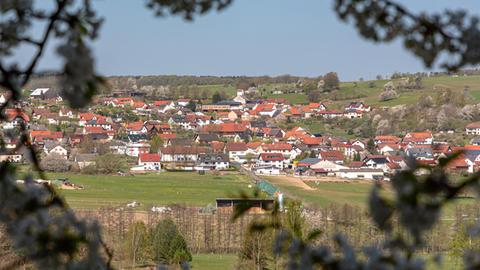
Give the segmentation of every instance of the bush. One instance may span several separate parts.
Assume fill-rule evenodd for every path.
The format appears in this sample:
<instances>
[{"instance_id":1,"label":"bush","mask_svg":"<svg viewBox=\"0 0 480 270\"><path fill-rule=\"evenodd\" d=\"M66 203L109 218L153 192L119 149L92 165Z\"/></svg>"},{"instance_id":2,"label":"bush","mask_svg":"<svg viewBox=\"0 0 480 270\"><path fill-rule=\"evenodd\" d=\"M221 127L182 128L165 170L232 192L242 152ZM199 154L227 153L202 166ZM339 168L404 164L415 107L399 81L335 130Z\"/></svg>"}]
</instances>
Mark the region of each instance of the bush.
<instances>
[{"instance_id":1,"label":"bush","mask_svg":"<svg viewBox=\"0 0 480 270\"><path fill-rule=\"evenodd\" d=\"M379 96L379 100L382 101L386 101L396 99L398 96L397 92L393 90L388 90L390 91L385 91L380 94Z\"/></svg>"}]
</instances>

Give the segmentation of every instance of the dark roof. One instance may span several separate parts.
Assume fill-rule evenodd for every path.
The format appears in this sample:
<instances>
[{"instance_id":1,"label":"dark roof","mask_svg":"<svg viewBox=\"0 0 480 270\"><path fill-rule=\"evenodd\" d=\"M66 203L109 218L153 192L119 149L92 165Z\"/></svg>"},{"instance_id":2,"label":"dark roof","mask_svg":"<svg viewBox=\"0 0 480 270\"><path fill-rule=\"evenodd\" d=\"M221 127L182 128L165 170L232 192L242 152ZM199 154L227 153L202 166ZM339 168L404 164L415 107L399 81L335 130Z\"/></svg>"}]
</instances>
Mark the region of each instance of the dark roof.
<instances>
[{"instance_id":1,"label":"dark roof","mask_svg":"<svg viewBox=\"0 0 480 270\"><path fill-rule=\"evenodd\" d=\"M200 154L198 159L200 163L201 162L229 162L229 159L227 155L225 154Z\"/></svg>"},{"instance_id":2,"label":"dark roof","mask_svg":"<svg viewBox=\"0 0 480 270\"><path fill-rule=\"evenodd\" d=\"M197 137L199 141L204 142L220 141L220 136L219 138L218 134L210 133L203 133L198 135Z\"/></svg>"}]
</instances>

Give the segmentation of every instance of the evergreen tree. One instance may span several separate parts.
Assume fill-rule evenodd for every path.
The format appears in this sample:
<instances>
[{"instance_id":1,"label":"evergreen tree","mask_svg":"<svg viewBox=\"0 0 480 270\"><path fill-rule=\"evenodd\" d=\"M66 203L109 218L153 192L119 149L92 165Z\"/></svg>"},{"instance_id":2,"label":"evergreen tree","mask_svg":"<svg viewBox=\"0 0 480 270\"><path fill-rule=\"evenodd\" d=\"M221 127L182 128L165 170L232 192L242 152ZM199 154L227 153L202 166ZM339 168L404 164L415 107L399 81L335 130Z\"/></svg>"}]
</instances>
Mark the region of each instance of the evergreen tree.
<instances>
[{"instance_id":1,"label":"evergreen tree","mask_svg":"<svg viewBox=\"0 0 480 270\"><path fill-rule=\"evenodd\" d=\"M176 226L171 219L167 219L160 221L156 227L153 231L152 239L153 243L153 256L154 260L157 264L164 265L179 265L188 262L192 261L192 256L185 240L178 230Z\"/></svg>"}]
</instances>

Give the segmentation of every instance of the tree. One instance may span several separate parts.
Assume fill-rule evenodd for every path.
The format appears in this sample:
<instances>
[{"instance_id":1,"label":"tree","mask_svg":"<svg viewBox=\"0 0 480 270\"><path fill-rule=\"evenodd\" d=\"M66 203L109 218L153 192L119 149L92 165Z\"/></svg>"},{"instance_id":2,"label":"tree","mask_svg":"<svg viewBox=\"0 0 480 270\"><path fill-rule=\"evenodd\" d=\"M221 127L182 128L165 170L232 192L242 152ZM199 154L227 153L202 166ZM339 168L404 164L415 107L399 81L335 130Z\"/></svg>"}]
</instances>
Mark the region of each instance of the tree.
<instances>
[{"instance_id":1,"label":"tree","mask_svg":"<svg viewBox=\"0 0 480 270\"><path fill-rule=\"evenodd\" d=\"M66 158L56 153L51 153L42 159L41 163L41 167L45 170L53 172L65 172L69 170L70 166Z\"/></svg>"},{"instance_id":2,"label":"tree","mask_svg":"<svg viewBox=\"0 0 480 270\"><path fill-rule=\"evenodd\" d=\"M141 221L136 221L130 225L125 238L124 243L124 247L128 258L132 263L132 268L136 267L138 263L144 263L148 262L151 258L151 242L149 233L147 228L145 224Z\"/></svg>"},{"instance_id":3,"label":"tree","mask_svg":"<svg viewBox=\"0 0 480 270\"><path fill-rule=\"evenodd\" d=\"M217 103L221 101L222 99L222 98L221 94L217 91L213 94L212 99L212 103Z\"/></svg>"},{"instance_id":4,"label":"tree","mask_svg":"<svg viewBox=\"0 0 480 270\"><path fill-rule=\"evenodd\" d=\"M153 232L152 238L153 244L153 253L154 261L159 264L171 265L173 266L192 261L192 257L185 240L178 230L174 222L170 219L164 219L158 223Z\"/></svg>"},{"instance_id":5,"label":"tree","mask_svg":"<svg viewBox=\"0 0 480 270\"><path fill-rule=\"evenodd\" d=\"M376 149L374 140L371 138L370 138L367 143L367 146L366 147L369 152L373 154L376 152Z\"/></svg>"},{"instance_id":6,"label":"tree","mask_svg":"<svg viewBox=\"0 0 480 270\"><path fill-rule=\"evenodd\" d=\"M318 90L313 90L315 91L311 91L306 95L308 96L308 100L311 102L317 102L319 101L321 96L321 92Z\"/></svg>"},{"instance_id":7,"label":"tree","mask_svg":"<svg viewBox=\"0 0 480 270\"><path fill-rule=\"evenodd\" d=\"M338 76L336 72L328 72L323 78L325 82L324 90L327 91L338 90L339 88L339 84L340 82Z\"/></svg>"},{"instance_id":8,"label":"tree","mask_svg":"<svg viewBox=\"0 0 480 270\"><path fill-rule=\"evenodd\" d=\"M99 173L105 174L109 174L116 173L120 171L124 171L126 168L126 163L125 158L119 155L115 154L107 154L99 156L95 159L97 171Z\"/></svg>"},{"instance_id":9,"label":"tree","mask_svg":"<svg viewBox=\"0 0 480 270\"><path fill-rule=\"evenodd\" d=\"M268 264L273 260L272 254L272 250L273 238L271 231L248 231L244 239L243 244L238 256L239 261L235 269L244 270L260 270L267 269Z\"/></svg>"},{"instance_id":10,"label":"tree","mask_svg":"<svg viewBox=\"0 0 480 270\"><path fill-rule=\"evenodd\" d=\"M186 104L186 108L187 108L194 112L196 111L196 107L197 107L196 103L192 100L191 99L187 105Z\"/></svg>"},{"instance_id":11,"label":"tree","mask_svg":"<svg viewBox=\"0 0 480 270\"><path fill-rule=\"evenodd\" d=\"M160 136L156 135L155 135L151 138L150 145L150 153L158 153L159 149L164 145L164 141Z\"/></svg>"}]
</instances>

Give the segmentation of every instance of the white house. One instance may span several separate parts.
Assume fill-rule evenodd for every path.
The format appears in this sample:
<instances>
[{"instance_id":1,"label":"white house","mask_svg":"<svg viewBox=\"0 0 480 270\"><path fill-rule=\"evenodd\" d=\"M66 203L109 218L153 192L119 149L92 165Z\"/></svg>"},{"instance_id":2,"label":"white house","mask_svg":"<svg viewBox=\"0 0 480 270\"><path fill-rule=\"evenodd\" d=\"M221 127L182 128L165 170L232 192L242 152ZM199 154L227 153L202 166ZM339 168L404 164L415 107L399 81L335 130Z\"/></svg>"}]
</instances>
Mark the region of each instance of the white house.
<instances>
[{"instance_id":1,"label":"white house","mask_svg":"<svg viewBox=\"0 0 480 270\"><path fill-rule=\"evenodd\" d=\"M469 135L480 135L480 122L476 122L474 123L468 124L466 127L466 134Z\"/></svg>"},{"instance_id":2,"label":"white house","mask_svg":"<svg viewBox=\"0 0 480 270\"><path fill-rule=\"evenodd\" d=\"M256 174L261 175L280 175L281 171L280 168L273 166L264 166L262 167L255 167L251 170Z\"/></svg>"},{"instance_id":3,"label":"white house","mask_svg":"<svg viewBox=\"0 0 480 270\"><path fill-rule=\"evenodd\" d=\"M144 154L149 152L150 148L150 144L146 143L129 143L126 145L125 154L132 157L137 157L141 154Z\"/></svg>"},{"instance_id":4,"label":"white house","mask_svg":"<svg viewBox=\"0 0 480 270\"><path fill-rule=\"evenodd\" d=\"M161 168L161 163L160 165L161 158L159 154L157 153L142 153L144 154L140 154L138 159L138 163L137 165L142 168L143 168L144 171L159 171Z\"/></svg>"},{"instance_id":5,"label":"white house","mask_svg":"<svg viewBox=\"0 0 480 270\"><path fill-rule=\"evenodd\" d=\"M197 163L195 167L196 170L224 170L228 169L230 165L228 156L225 154L200 154L198 158Z\"/></svg>"},{"instance_id":6,"label":"white house","mask_svg":"<svg viewBox=\"0 0 480 270\"><path fill-rule=\"evenodd\" d=\"M256 163L256 167L264 167L271 166L279 168L281 171L284 167L284 158L282 154L280 153L262 153Z\"/></svg>"},{"instance_id":7,"label":"white house","mask_svg":"<svg viewBox=\"0 0 480 270\"><path fill-rule=\"evenodd\" d=\"M64 147L59 144L55 142L50 141L46 141L44 145L44 151L47 155L50 154L55 153L67 159L68 155L68 151Z\"/></svg>"},{"instance_id":8,"label":"white house","mask_svg":"<svg viewBox=\"0 0 480 270\"><path fill-rule=\"evenodd\" d=\"M230 142L226 144L226 152L227 152L229 156L229 160L241 163L245 163L247 161L246 158L248 148L247 147L246 143L242 142Z\"/></svg>"}]
</instances>

